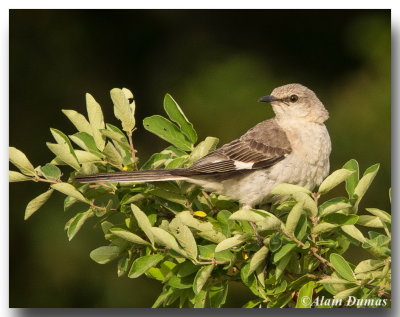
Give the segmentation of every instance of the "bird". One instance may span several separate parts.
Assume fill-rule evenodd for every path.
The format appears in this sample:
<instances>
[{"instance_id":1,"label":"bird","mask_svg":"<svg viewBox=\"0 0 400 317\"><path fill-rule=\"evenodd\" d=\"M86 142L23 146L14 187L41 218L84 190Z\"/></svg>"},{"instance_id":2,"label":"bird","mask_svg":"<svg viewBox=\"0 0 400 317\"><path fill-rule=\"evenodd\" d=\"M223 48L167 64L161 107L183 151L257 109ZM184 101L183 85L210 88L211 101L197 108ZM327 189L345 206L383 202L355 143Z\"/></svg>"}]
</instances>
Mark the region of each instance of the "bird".
<instances>
[{"instance_id":1,"label":"bird","mask_svg":"<svg viewBox=\"0 0 400 317\"><path fill-rule=\"evenodd\" d=\"M275 116L259 123L237 139L225 144L197 161L191 166L186 168L166 169L158 169L135 171L123 171L79 176L74 179L81 183L106 182L120 182L139 183L178 180L195 184L201 187L206 191L224 195L232 199L237 200L243 209L251 209L261 204L274 202L274 196L270 191L278 184L287 183L301 186L311 190L322 182L329 172L330 164L331 142L329 134L324 122L329 118L329 114L323 104L312 90L300 84L295 83L281 86L272 90L271 94L259 98L258 102L265 102L271 105Z\"/></svg>"}]
</instances>

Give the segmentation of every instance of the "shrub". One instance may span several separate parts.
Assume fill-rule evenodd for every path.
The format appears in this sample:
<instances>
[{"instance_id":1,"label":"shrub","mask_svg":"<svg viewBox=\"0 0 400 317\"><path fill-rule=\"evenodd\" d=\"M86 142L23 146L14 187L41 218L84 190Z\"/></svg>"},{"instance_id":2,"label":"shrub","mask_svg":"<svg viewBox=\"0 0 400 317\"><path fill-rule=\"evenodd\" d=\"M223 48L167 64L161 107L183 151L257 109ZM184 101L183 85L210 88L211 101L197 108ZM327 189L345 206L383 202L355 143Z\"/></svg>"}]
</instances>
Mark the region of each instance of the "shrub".
<instances>
[{"instance_id":1,"label":"shrub","mask_svg":"<svg viewBox=\"0 0 400 317\"><path fill-rule=\"evenodd\" d=\"M21 172L9 171L10 182L31 181L49 183L49 189L28 203L25 213L25 220L30 217L57 191L65 195L64 210L74 205L82 209L66 223L65 228L69 241L75 236L85 224L92 221L100 223L106 243L90 252L90 257L99 264L117 261L118 276L127 275L130 279L144 275L163 283L163 290L152 307L175 305L179 307L222 307L225 303L230 282L239 281L248 287L254 295L253 301L243 303L243 307L389 307L391 290L390 247L391 215L377 208L366 208L367 214L358 215L358 207L379 169L379 164L370 166L360 178L358 162L352 159L326 178L315 193L296 185L282 184L275 187L273 193L287 196L288 200L280 204L269 206L268 211L263 209L241 210L237 202L215 193L208 193L193 185L180 181L134 184L100 183L83 185L74 181L75 175L138 169L139 163L132 136L136 126L134 115L135 103L131 92L126 88L110 90L116 116L121 122L122 129L104 122L101 107L90 94L86 95L88 119L73 110L62 110L79 132L68 136L56 129L50 129L56 143L45 143L55 156L52 161L42 166L34 167L23 153L16 148L10 147L10 160ZM217 147L218 139L210 136L198 143L196 131L171 96L166 94L163 107L170 119L157 115L144 119L144 128L170 143L166 149L151 156L139 169L187 167ZM341 256L351 244L366 251L371 257L354 265ZM323 200L328 191L345 183L346 196ZM68 177L63 176L58 165L73 168ZM373 228L365 236L366 228Z\"/></svg>"}]
</instances>

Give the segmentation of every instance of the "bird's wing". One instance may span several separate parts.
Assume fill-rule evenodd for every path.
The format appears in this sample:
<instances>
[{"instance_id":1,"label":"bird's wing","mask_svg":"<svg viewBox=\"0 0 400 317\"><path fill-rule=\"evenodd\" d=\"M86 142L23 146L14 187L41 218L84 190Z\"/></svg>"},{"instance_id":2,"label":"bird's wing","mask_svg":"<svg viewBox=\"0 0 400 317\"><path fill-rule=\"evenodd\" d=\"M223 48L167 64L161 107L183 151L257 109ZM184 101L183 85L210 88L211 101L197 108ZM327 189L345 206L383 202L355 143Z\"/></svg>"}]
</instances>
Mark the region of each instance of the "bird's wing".
<instances>
[{"instance_id":1,"label":"bird's wing","mask_svg":"<svg viewBox=\"0 0 400 317\"><path fill-rule=\"evenodd\" d=\"M276 122L273 118L260 123L250 130L240 138L225 145L201 159L189 168L179 172L180 175L185 174L185 176L195 175L229 173L237 171L249 171L257 169L266 168L271 166L283 159L291 152L291 146L286 134Z\"/></svg>"}]
</instances>

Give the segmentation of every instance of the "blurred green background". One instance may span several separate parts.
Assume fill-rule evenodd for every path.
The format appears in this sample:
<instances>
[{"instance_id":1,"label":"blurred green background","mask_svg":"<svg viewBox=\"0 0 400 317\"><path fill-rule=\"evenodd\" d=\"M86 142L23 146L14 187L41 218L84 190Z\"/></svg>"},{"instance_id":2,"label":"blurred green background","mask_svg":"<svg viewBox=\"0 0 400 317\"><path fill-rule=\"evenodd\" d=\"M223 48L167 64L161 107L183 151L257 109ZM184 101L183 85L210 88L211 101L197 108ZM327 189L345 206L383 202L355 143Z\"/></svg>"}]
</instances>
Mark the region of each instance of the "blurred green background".
<instances>
[{"instance_id":1,"label":"blurred green background","mask_svg":"<svg viewBox=\"0 0 400 317\"><path fill-rule=\"evenodd\" d=\"M222 144L237 137L258 122L272 116L271 107L256 102L257 98L269 93L274 87L293 82L302 83L315 91L330 112L330 118L327 124L332 140L331 171L340 168L348 159L356 158L362 170L379 161L381 169L361 207L376 207L391 211L387 193L390 186L390 10L10 10L10 145L23 150L35 166L53 159L44 142L52 140L49 127L55 127L69 134L75 131L60 109L73 109L85 113L84 93L89 92L102 104L107 122L118 124L113 116L109 90L115 87L127 87L133 91L136 99L138 130L134 135L134 141L143 163L151 153L162 150L168 144L141 128L141 120L148 115L163 113L162 102L164 94L168 92L176 99L195 126L201 139L209 135L219 137ZM28 223L23 220L25 206L33 198L46 190L46 184L12 183L10 189L10 307L149 307L162 289L158 282L144 278L137 279L117 278L115 263L100 266L89 259L88 252L104 243L100 229L87 226L69 243L63 230L64 224L73 214L62 210L62 195L55 195ZM238 307L253 297L242 286L232 284L226 307ZM348 252L346 257L354 262L363 254ZM345 195L342 186L331 195Z\"/></svg>"}]
</instances>

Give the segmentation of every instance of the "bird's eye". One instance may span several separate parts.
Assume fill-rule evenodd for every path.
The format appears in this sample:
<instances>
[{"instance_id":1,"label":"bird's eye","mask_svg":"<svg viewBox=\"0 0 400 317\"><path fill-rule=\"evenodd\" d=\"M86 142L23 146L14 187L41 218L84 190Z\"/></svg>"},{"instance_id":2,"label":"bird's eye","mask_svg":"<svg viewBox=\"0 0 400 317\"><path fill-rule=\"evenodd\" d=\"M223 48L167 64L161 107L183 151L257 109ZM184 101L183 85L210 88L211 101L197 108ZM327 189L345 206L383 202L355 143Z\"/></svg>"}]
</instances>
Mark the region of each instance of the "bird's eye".
<instances>
[{"instance_id":1,"label":"bird's eye","mask_svg":"<svg viewBox=\"0 0 400 317\"><path fill-rule=\"evenodd\" d=\"M298 96L294 94L290 96L290 102L294 103L298 101Z\"/></svg>"}]
</instances>

